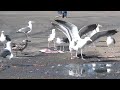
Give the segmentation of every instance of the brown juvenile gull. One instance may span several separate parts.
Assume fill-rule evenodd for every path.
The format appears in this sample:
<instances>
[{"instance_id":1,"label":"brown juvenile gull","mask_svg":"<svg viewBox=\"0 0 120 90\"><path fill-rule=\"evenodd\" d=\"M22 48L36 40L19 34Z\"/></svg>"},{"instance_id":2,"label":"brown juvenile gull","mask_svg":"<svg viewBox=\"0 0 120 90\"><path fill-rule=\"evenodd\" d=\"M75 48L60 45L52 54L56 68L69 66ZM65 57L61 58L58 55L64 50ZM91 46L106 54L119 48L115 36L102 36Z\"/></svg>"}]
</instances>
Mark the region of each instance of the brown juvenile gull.
<instances>
[{"instance_id":1,"label":"brown juvenile gull","mask_svg":"<svg viewBox=\"0 0 120 90\"><path fill-rule=\"evenodd\" d=\"M12 43L12 50L15 51L16 51L16 55L17 57L17 52L20 51L22 55L23 50L28 46L28 42L32 42L28 40L23 40L22 42L18 44L14 43Z\"/></svg>"}]
</instances>

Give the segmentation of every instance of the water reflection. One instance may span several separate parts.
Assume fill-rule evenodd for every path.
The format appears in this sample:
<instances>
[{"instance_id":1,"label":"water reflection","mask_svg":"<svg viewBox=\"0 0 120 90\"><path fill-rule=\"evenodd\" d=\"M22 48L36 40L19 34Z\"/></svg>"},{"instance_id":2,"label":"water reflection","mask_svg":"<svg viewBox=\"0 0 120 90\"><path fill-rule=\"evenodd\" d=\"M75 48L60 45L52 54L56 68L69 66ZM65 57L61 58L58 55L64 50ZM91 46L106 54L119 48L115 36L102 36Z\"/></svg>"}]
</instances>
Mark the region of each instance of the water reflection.
<instances>
[{"instance_id":1,"label":"water reflection","mask_svg":"<svg viewBox=\"0 0 120 90\"><path fill-rule=\"evenodd\" d=\"M53 76L61 77L74 78L112 78L116 77L113 75L115 75L119 76L120 72L120 63L118 62L91 62L93 63L79 64L66 64L68 65L64 64L60 64L47 67L44 74L46 75Z\"/></svg>"},{"instance_id":2,"label":"water reflection","mask_svg":"<svg viewBox=\"0 0 120 90\"><path fill-rule=\"evenodd\" d=\"M80 64L82 65L78 64L70 64L65 66L66 70L67 72L68 70L68 75L77 77L81 77L94 76L99 74L100 75L101 74L102 75L106 74L111 73L112 69L111 66L112 68L112 64L107 64L109 63L105 64L107 63L90 63L88 64Z\"/></svg>"}]
</instances>

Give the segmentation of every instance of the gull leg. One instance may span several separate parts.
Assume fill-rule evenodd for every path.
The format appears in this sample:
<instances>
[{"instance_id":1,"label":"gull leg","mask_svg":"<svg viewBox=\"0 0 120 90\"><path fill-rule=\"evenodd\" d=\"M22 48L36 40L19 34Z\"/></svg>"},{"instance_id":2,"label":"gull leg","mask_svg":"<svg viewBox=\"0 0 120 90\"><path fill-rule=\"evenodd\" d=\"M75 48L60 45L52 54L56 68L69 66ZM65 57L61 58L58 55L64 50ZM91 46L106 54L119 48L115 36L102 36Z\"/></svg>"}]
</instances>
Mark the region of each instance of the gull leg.
<instances>
[{"instance_id":1,"label":"gull leg","mask_svg":"<svg viewBox=\"0 0 120 90\"><path fill-rule=\"evenodd\" d=\"M63 47L63 52L64 50L64 45Z\"/></svg>"},{"instance_id":2,"label":"gull leg","mask_svg":"<svg viewBox=\"0 0 120 90\"><path fill-rule=\"evenodd\" d=\"M85 60L87 59L84 59L82 53L82 48L81 50L81 57L84 61Z\"/></svg>"},{"instance_id":3,"label":"gull leg","mask_svg":"<svg viewBox=\"0 0 120 90\"><path fill-rule=\"evenodd\" d=\"M48 40L48 49L50 46L50 42Z\"/></svg>"},{"instance_id":4,"label":"gull leg","mask_svg":"<svg viewBox=\"0 0 120 90\"><path fill-rule=\"evenodd\" d=\"M60 51L62 51L61 46L60 47Z\"/></svg>"},{"instance_id":5,"label":"gull leg","mask_svg":"<svg viewBox=\"0 0 120 90\"><path fill-rule=\"evenodd\" d=\"M26 36L27 34L27 39L29 39L29 37L27 33Z\"/></svg>"},{"instance_id":6,"label":"gull leg","mask_svg":"<svg viewBox=\"0 0 120 90\"><path fill-rule=\"evenodd\" d=\"M95 43L93 41L93 47L96 47Z\"/></svg>"},{"instance_id":7,"label":"gull leg","mask_svg":"<svg viewBox=\"0 0 120 90\"><path fill-rule=\"evenodd\" d=\"M71 59L74 59L73 56L72 50L71 52L70 50L71 55Z\"/></svg>"},{"instance_id":8,"label":"gull leg","mask_svg":"<svg viewBox=\"0 0 120 90\"><path fill-rule=\"evenodd\" d=\"M54 50L56 50L56 46L55 41L54 39Z\"/></svg>"},{"instance_id":9,"label":"gull leg","mask_svg":"<svg viewBox=\"0 0 120 90\"><path fill-rule=\"evenodd\" d=\"M76 50L75 57L80 58L76 55L78 55L78 52Z\"/></svg>"},{"instance_id":10,"label":"gull leg","mask_svg":"<svg viewBox=\"0 0 120 90\"><path fill-rule=\"evenodd\" d=\"M17 50L16 52L16 58L17 56Z\"/></svg>"}]
</instances>

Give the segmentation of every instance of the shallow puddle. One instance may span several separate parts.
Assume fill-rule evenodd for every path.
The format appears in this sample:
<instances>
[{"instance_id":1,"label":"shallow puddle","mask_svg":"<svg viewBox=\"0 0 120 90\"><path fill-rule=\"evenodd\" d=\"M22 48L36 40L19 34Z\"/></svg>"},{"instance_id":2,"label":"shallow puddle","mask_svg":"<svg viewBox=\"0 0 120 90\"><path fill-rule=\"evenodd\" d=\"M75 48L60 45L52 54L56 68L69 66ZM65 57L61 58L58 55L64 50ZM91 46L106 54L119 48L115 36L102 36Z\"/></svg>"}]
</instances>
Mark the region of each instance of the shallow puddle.
<instances>
[{"instance_id":1,"label":"shallow puddle","mask_svg":"<svg viewBox=\"0 0 120 90\"><path fill-rule=\"evenodd\" d=\"M95 63L80 64L71 64L65 65L59 64L55 66L51 66L47 68L49 69L46 68L47 72L46 70L45 74L49 74L50 76L54 75L52 76L60 76L65 77L63 76L67 77L66 76L70 77L69 76L72 78L73 77L80 78L84 77L85 78L103 78L107 76L110 76L115 74L119 74L120 72L120 63L118 62L93 62Z\"/></svg>"}]
</instances>

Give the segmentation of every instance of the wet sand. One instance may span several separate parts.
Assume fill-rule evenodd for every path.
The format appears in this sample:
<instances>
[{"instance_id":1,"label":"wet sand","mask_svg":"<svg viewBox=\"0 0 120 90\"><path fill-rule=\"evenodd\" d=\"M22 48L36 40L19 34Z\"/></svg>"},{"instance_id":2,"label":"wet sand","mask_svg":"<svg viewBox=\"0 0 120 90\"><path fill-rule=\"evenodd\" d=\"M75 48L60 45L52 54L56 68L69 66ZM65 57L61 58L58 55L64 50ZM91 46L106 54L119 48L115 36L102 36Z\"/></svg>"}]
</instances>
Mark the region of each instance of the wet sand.
<instances>
[{"instance_id":1,"label":"wet sand","mask_svg":"<svg viewBox=\"0 0 120 90\"><path fill-rule=\"evenodd\" d=\"M18 11L14 12L8 11L0 11L0 31L4 30L5 34L9 34L12 39L13 42L20 42L24 39L26 38L24 34L16 33L17 30L22 27L26 26L28 21L31 20L35 21L32 32L30 34L30 38L31 42L29 43L27 48L26 48L23 53L25 54L20 54L20 52L18 57L16 57L14 52L14 58L11 60L3 59L1 56L0 58L3 62L0 63L0 65L4 64L3 65L0 69L0 79L87 79L85 78L94 79L119 79L120 77L119 71L120 49L120 42L119 37L120 39L120 33L117 33L117 34L113 36L116 40L116 44L109 49L106 44L105 39L106 41L106 37L101 38L100 37L99 42L95 43L96 47L95 47L91 45L91 47L87 46L84 48L83 52L86 56L86 60L85 60L80 59L82 58L70 60L70 52L49 54L39 52L39 50L47 47L47 39L51 31L52 26L50 22L54 20L55 16L58 15L57 12L53 11L29 11L25 12ZM74 11L69 11L68 14L68 18L64 18L63 20L69 21L73 23L79 27L80 28L85 25L96 23L103 25L101 30L118 29L119 32L120 22L120 12L116 11L82 11L78 12ZM69 68L65 69L67 65L74 64L78 67L83 64L94 63L98 63L100 62L107 63L111 63L114 67L111 73L105 73L87 76L77 76L79 77L69 75ZM61 37L65 35L61 33L62 32L56 30L57 36ZM1 43L0 44L0 50L3 47ZM53 47L53 44L51 44L51 47ZM28 55L23 55L26 54Z\"/></svg>"}]
</instances>

